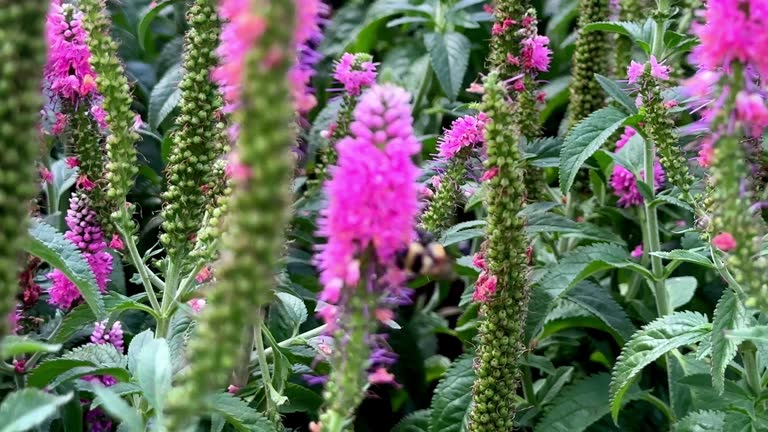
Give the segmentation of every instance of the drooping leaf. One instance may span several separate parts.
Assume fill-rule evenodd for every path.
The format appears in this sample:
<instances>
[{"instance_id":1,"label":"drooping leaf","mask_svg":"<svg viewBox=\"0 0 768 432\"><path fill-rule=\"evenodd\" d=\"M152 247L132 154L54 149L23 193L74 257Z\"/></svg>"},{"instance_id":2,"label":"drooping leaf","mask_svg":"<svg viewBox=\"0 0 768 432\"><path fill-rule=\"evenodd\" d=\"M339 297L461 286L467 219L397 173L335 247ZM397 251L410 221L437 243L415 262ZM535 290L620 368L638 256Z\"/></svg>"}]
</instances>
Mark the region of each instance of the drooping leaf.
<instances>
[{"instance_id":1,"label":"drooping leaf","mask_svg":"<svg viewBox=\"0 0 768 432\"><path fill-rule=\"evenodd\" d=\"M7 335L0 342L0 359L5 359L22 354L47 353L53 353L58 352L61 348L61 344L49 344L26 337L11 335Z\"/></svg>"},{"instance_id":2,"label":"drooping leaf","mask_svg":"<svg viewBox=\"0 0 768 432\"><path fill-rule=\"evenodd\" d=\"M618 128L625 124L629 116L618 108L612 107L606 107L595 112L575 126L567 135L560 154L560 183L561 191L565 194L569 192L576 177L577 172L584 162L610 138Z\"/></svg>"},{"instance_id":3,"label":"drooping leaf","mask_svg":"<svg viewBox=\"0 0 768 432\"><path fill-rule=\"evenodd\" d=\"M471 388L475 378L475 372L473 366L473 355L469 353L463 355L456 359L436 388L431 407L429 432L458 432L462 431L471 398Z\"/></svg>"},{"instance_id":4,"label":"drooping leaf","mask_svg":"<svg viewBox=\"0 0 768 432\"><path fill-rule=\"evenodd\" d=\"M95 277L90 266L76 246L54 228L40 221L33 220L29 232L30 241L27 246L27 252L47 262L52 266L64 273L67 277L78 289L95 316L100 320L106 316L104 303L98 288Z\"/></svg>"},{"instance_id":5,"label":"drooping leaf","mask_svg":"<svg viewBox=\"0 0 768 432\"><path fill-rule=\"evenodd\" d=\"M63 406L73 397L72 393L61 396L51 394L35 388L26 388L7 395L0 405L0 418L2 421L0 424L0 432L23 432L32 429L41 424L56 414L59 407Z\"/></svg>"},{"instance_id":6,"label":"drooping leaf","mask_svg":"<svg viewBox=\"0 0 768 432\"><path fill-rule=\"evenodd\" d=\"M149 125L153 130L157 130L160 125L179 103L181 98L181 91L179 84L183 75L183 69L180 63L177 63L166 71L166 72L160 80L153 88L150 97L148 112Z\"/></svg>"},{"instance_id":7,"label":"drooping leaf","mask_svg":"<svg viewBox=\"0 0 768 432\"><path fill-rule=\"evenodd\" d=\"M635 114L638 111L634 101L630 98L626 92L621 88L617 82L609 78L599 74L595 74L595 78L603 89L613 100L617 102L631 114Z\"/></svg>"},{"instance_id":8,"label":"drooping leaf","mask_svg":"<svg viewBox=\"0 0 768 432\"><path fill-rule=\"evenodd\" d=\"M666 252L653 252L651 255L674 261L683 261L701 265L708 268L714 268L714 266L709 258L690 250L679 249Z\"/></svg>"},{"instance_id":9,"label":"drooping leaf","mask_svg":"<svg viewBox=\"0 0 768 432\"><path fill-rule=\"evenodd\" d=\"M120 421L122 428L128 432L141 432L145 430L144 425L139 413L110 388L104 387L100 385L93 385L89 388L94 394L100 406L114 418Z\"/></svg>"},{"instance_id":10,"label":"drooping leaf","mask_svg":"<svg viewBox=\"0 0 768 432\"><path fill-rule=\"evenodd\" d=\"M451 100L455 100L461 88L468 65L471 43L467 37L460 33L451 31L446 33L434 32L424 34L424 42L429 52L433 69L445 93Z\"/></svg>"},{"instance_id":11,"label":"drooping leaf","mask_svg":"<svg viewBox=\"0 0 768 432\"><path fill-rule=\"evenodd\" d=\"M304 412L313 413L322 405L323 401L322 397L315 392L303 386L292 383L287 383L283 394L288 398L288 402L278 408L282 414L297 412Z\"/></svg>"},{"instance_id":12,"label":"drooping leaf","mask_svg":"<svg viewBox=\"0 0 768 432\"><path fill-rule=\"evenodd\" d=\"M430 410L419 410L410 414L401 420L392 430L392 432L428 432L431 415Z\"/></svg>"},{"instance_id":13,"label":"drooping leaf","mask_svg":"<svg viewBox=\"0 0 768 432\"><path fill-rule=\"evenodd\" d=\"M698 343L707 336L712 327L704 315L694 312L687 311L674 313L660 318L650 323L637 332L623 348L622 352L613 368L610 390L610 406L613 419L617 420L623 398L635 378L642 370L646 366L671 350L687 345Z\"/></svg>"},{"instance_id":14,"label":"drooping leaf","mask_svg":"<svg viewBox=\"0 0 768 432\"><path fill-rule=\"evenodd\" d=\"M55 378L77 367L93 367L90 361L63 359L58 358L42 362L30 372L27 378L27 383L29 387L43 388Z\"/></svg>"},{"instance_id":15,"label":"drooping leaf","mask_svg":"<svg viewBox=\"0 0 768 432\"><path fill-rule=\"evenodd\" d=\"M677 422L674 427L674 432L723 432L725 424L725 413L720 411L696 411L689 414L684 418Z\"/></svg>"},{"instance_id":16,"label":"drooping leaf","mask_svg":"<svg viewBox=\"0 0 768 432\"><path fill-rule=\"evenodd\" d=\"M630 339L636 329L627 315L622 308L613 298L606 289L589 281L584 281L575 286L566 294L564 298L570 301L575 302L605 323L609 328L613 330L618 337L621 343Z\"/></svg>"},{"instance_id":17,"label":"drooping leaf","mask_svg":"<svg viewBox=\"0 0 768 432\"><path fill-rule=\"evenodd\" d=\"M608 394L607 390L610 380L609 374L604 373L591 376L568 386L551 402L551 407L534 429L535 432L578 432L583 431L609 413ZM636 390L628 392L622 404L641 397L643 393Z\"/></svg>"},{"instance_id":18,"label":"drooping leaf","mask_svg":"<svg viewBox=\"0 0 768 432\"><path fill-rule=\"evenodd\" d=\"M249 406L246 402L239 398L228 393L221 393L209 397L208 401L213 412L224 417L228 423L229 423L239 431L246 432L276 432L274 425L257 410Z\"/></svg>"},{"instance_id":19,"label":"drooping leaf","mask_svg":"<svg viewBox=\"0 0 768 432\"><path fill-rule=\"evenodd\" d=\"M145 398L154 409L158 416L162 416L162 412L165 404L166 397L171 388L171 380L172 376L170 351L166 339L154 339L144 344L138 355L136 367L136 379L143 392Z\"/></svg>"},{"instance_id":20,"label":"drooping leaf","mask_svg":"<svg viewBox=\"0 0 768 432\"><path fill-rule=\"evenodd\" d=\"M749 323L749 315L741 302L732 290L726 289L718 303L714 313L711 338L712 354L712 378L713 386L721 395L724 390L725 372L730 361L735 357L740 341L726 337L726 332L746 328Z\"/></svg>"}]
</instances>

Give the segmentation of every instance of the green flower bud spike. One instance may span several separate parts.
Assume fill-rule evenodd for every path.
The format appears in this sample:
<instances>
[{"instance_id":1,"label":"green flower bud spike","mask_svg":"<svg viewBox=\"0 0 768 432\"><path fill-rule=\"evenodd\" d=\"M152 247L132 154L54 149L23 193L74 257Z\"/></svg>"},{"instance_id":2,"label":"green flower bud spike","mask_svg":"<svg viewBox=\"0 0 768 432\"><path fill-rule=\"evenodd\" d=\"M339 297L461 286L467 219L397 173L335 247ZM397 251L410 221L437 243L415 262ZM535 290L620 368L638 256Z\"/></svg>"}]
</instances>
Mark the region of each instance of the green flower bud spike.
<instances>
[{"instance_id":1,"label":"green flower bud spike","mask_svg":"<svg viewBox=\"0 0 768 432\"><path fill-rule=\"evenodd\" d=\"M438 237L448 228L450 227L454 219L456 206L461 197L461 186L465 181L467 160L470 149L465 148L448 161L448 167L444 174L440 179L440 183L431 200L427 208L421 216L421 227L426 231Z\"/></svg>"},{"instance_id":2,"label":"green flower bud spike","mask_svg":"<svg viewBox=\"0 0 768 432\"><path fill-rule=\"evenodd\" d=\"M26 233L26 222L31 200L35 193L34 180L34 161L37 154L36 124L39 120L41 101L39 93L45 51L43 27L48 1L34 0L0 0L0 145L2 149L0 153L0 337L10 332L9 314L14 312L21 258L22 242Z\"/></svg>"},{"instance_id":3,"label":"green flower bud spike","mask_svg":"<svg viewBox=\"0 0 768 432\"><path fill-rule=\"evenodd\" d=\"M109 237L113 231L110 221L111 208L106 197L106 187L104 178L106 158L102 144L103 136L95 122L90 116L87 104L82 104L75 109L70 118L71 140L71 152L78 156L80 174L84 175L97 185L86 193L90 199L90 208L95 211L99 220L99 225L103 227L105 234Z\"/></svg>"},{"instance_id":4,"label":"green flower bud spike","mask_svg":"<svg viewBox=\"0 0 768 432\"><path fill-rule=\"evenodd\" d=\"M473 432L512 431L516 393L520 382L519 361L525 350L523 338L529 295L527 260L527 241L523 230L525 221L516 216L525 204L524 165L513 129L509 126L512 119L512 112L506 100L506 90L497 72L491 72L484 82L485 92L481 109L492 119L486 128L485 136L488 156L486 169L499 171L489 182L487 199L488 217L487 261L490 273L498 279L496 293L481 305L477 355L477 378L472 389L472 401L468 431Z\"/></svg>"},{"instance_id":5,"label":"green flower bud spike","mask_svg":"<svg viewBox=\"0 0 768 432\"><path fill-rule=\"evenodd\" d=\"M224 131L224 124L220 121L222 101L217 85L210 80L211 73L217 64L216 48L219 42L220 26L215 0L195 0L190 7L187 16L190 27L185 37L184 60L183 65L185 73L179 86L181 90L180 113L176 120L177 131L172 138L172 149L167 170L168 188L164 194L165 206L162 213L164 234L160 237L171 259L175 263L188 255L193 246L193 239L200 229L210 191L220 179L216 178L212 170L215 161L224 153L226 138Z\"/></svg>"},{"instance_id":6,"label":"green flower bud spike","mask_svg":"<svg viewBox=\"0 0 768 432\"><path fill-rule=\"evenodd\" d=\"M608 35L603 32L587 32L582 29L587 25L594 22L607 21L609 17L608 0L579 0L579 32L573 59L572 72L572 81L570 88L569 124L574 125L605 105L606 98L602 89L595 78L595 74L608 75L610 49Z\"/></svg>"},{"instance_id":7,"label":"green flower bud spike","mask_svg":"<svg viewBox=\"0 0 768 432\"><path fill-rule=\"evenodd\" d=\"M106 121L109 131L105 146L107 158L105 173L107 184L106 196L109 207L113 212L119 210L118 214L125 212L125 199L133 184L133 180L138 171L134 143L140 138L133 128L136 121L135 115L131 110L132 99L130 89L123 66L117 55L118 45L111 37L111 23L106 11L105 0L79 0L79 7L83 14L83 25L88 34L88 45L91 52L91 65L98 76L96 80L97 88L103 99L103 107L107 114ZM130 223L130 219L121 214L121 224Z\"/></svg>"},{"instance_id":8,"label":"green flower bud spike","mask_svg":"<svg viewBox=\"0 0 768 432\"><path fill-rule=\"evenodd\" d=\"M235 121L241 125L237 147L236 177L228 206L230 210L221 261L218 271L219 282L207 297L208 304L201 314L196 331L188 346L189 367L180 379L180 384L169 396L166 428L172 431L183 430L183 426L204 407L204 398L210 391L223 390L236 364L245 329L251 328L259 321L260 309L271 300L275 277L284 242L284 232L290 216L290 184L293 162L291 149L295 141L294 110L287 75L293 59L293 39L294 5L292 1L275 0L253 12L261 15L267 26L262 36L248 55L244 69L240 109L235 114Z\"/></svg>"}]
</instances>

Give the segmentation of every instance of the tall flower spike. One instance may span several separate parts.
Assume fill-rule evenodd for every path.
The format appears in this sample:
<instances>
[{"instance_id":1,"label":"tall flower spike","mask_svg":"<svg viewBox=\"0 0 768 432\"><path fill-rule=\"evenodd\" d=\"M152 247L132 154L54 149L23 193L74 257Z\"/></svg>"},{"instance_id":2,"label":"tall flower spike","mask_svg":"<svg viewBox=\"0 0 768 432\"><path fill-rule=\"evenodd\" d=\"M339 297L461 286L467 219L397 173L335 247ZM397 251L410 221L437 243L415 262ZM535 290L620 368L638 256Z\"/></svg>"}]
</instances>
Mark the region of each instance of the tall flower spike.
<instances>
[{"instance_id":1,"label":"tall flower spike","mask_svg":"<svg viewBox=\"0 0 768 432\"><path fill-rule=\"evenodd\" d=\"M79 0L79 6L83 14L83 26L88 34L88 43L91 53L90 63L97 75L96 82L97 88L103 99L102 105L107 114L105 120L108 131L106 146L107 162L105 168L107 184L107 200L112 211L122 210L127 195L132 186L134 177L138 171L134 143L140 138L134 129L135 115L131 110L132 99L129 86L122 63L117 56L118 46L111 36L111 23L106 11L105 0ZM125 225L129 221L122 221Z\"/></svg>"},{"instance_id":2,"label":"tall flower spike","mask_svg":"<svg viewBox=\"0 0 768 432\"><path fill-rule=\"evenodd\" d=\"M210 191L221 179L216 177L213 171L214 162L224 153L226 140L224 125L220 120L222 104L218 86L209 79L218 62L216 50L219 40L220 22L216 13L216 0L195 0L188 10L188 22L190 26L185 37L184 60L183 65L185 73L179 86L181 90L180 113L176 120L177 129L172 138L172 149L167 170L168 188L164 194L165 206L162 213L164 233L161 238L173 263L187 257L193 246L192 238L200 229L209 195L205 192Z\"/></svg>"},{"instance_id":3,"label":"tall flower spike","mask_svg":"<svg viewBox=\"0 0 768 432\"><path fill-rule=\"evenodd\" d=\"M609 13L608 0L579 0L579 30L572 67L572 81L570 88L569 124L574 125L584 118L605 105L605 96L603 91L595 77L596 73L606 75L608 71L610 48L608 44L608 35L603 32L587 32L582 29L587 25L594 22L607 21Z\"/></svg>"},{"instance_id":4,"label":"tall flower spike","mask_svg":"<svg viewBox=\"0 0 768 432\"><path fill-rule=\"evenodd\" d=\"M37 153L35 126L38 120L41 102L39 92L45 50L43 34L43 25L48 1L36 0L20 1L12 0L0 0L0 125L0 197L0 337L10 332L8 316L15 310L23 238L25 234L27 215L31 199L34 195L34 160Z\"/></svg>"},{"instance_id":5,"label":"tall flower spike","mask_svg":"<svg viewBox=\"0 0 768 432\"><path fill-rule=\"evenodd\" d=\"M173 391L168 400L168 430L181 430L204 404L204 397L209 391L223 390L236 363L244 332L255 324L259 309L270 301L279 259L284 246L284 232L290 213L290 180L292 172L291 149L294 143L294 107L291 100L287 75L294 59L293 24L296 20L296 4L291 1L256 2L236 0L221 0L219 12L229 21L224 24L221 51L228 54L229 59L241 60L240 64L224 63L225 67L232 67L224 74L229 88L238 90L227 99L240 107L235 113L235 121L240 127L236 150L238 156L232 158L238 175L233 178L234 190L229 203L230 209L217 285L207 298L208 304L201 312L196 331L188 346L189 368L180 380L180 386ZM233 38L235 30L250 37Z\"/></svg>"},{"instance_id":6,"label":"tall flower spike","mask_svg":"<svg viewBox=\"0 0 768 432\"><path fill-rule=\"evenodd\" d=\"M405 90L391 85L373 86L363 95L354 113L354 120L350 127L351 135L338 143L339 161L331 170L331 177L326 184L328 206L321 214L318 234L329 239L317 256L323 288L319 299L327 304L320 311L336 340L336 347L331 358L332 369L325 390L325 409L319 417L321 432L341 432L351 425L355 410L362 400L367 383L376 384L392 379L382 366L394 361L377 346L377 338L372 334L376 327L376 320L389 321L395 315L388 309L403 299L404 274L395 265L396 252L406 246L414 235L414 224L418 209L417 175L419 171L411 159L421 148L414 135L409 95Z\"/></svg>"},{"instance_id":7,"label":"tall flower spike","mask_svg":"<svg viewBox=\"0 0 768 432\"><path fill-rule=\"evenodd\" d=\"M485 137L488 156L486 163L487 169L497 171L496 175L490 179L487 198L488 216L487 223L487 253L488 279L493 281L493 294L481 305L477 357L477 378L472 389L472 402L468 431L473 432L510 431L513 427L514 407L519 381L519 359L525 350L523 338L529 294L527 261L527 242L524 232L524 221L517 216L524 206L524 166L515 134L509 126L512 121L512 113L505 97L506 91L497 72L490 72L484 83L485 93L481 107L491 120L486 129Z\"/></svg>"},{"instance_id":8,"label":"tall flower spike","mask_svg":"<svg viewBox=\"0 0 768 432\"><path fill-rule=\"evenodd\" d=\"M435 193L421 217L421 225L426 231L438 236L450 226L454 215L454 211L460 197L461 186L464 182L466 173L466 163L474 148L484 143L485 126L489 119L483 112L473 116L464 116L454 121L440 140L438 148L438 156L446 162L447 168L444 174L440 176L440 180Z\"/></svg>"}]
</instances>

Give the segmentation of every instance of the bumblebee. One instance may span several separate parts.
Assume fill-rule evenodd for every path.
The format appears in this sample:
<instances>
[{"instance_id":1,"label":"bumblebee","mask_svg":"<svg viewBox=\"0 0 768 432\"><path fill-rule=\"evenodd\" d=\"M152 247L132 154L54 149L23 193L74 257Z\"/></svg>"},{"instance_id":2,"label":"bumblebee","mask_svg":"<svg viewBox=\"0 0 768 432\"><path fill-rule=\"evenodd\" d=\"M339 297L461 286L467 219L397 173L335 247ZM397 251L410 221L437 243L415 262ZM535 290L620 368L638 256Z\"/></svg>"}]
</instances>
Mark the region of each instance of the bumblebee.
<instances>
[{"instance_id":1,"label":"bumblebee","mask_svg":"<svg viewBox=\"0 0 768 432\"><path fill-rule=\"evenodd\" d=\"M430 276L439 277L450 273L450 260L443 246L435 240L433 235L421 230L417 230L418 238L412 242L405 248L396 253L396 265L401 269L405 271L411 276Z\"/></svg>"}]
</instances>

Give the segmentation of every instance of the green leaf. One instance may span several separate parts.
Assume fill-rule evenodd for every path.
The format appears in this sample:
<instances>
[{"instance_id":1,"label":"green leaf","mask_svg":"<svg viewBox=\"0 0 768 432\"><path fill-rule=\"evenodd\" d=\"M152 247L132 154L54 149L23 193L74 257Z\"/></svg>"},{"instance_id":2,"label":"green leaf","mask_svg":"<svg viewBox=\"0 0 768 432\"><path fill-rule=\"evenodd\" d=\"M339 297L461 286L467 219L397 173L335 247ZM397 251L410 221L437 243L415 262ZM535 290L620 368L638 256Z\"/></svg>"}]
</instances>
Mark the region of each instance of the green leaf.
<instances>
[{"instance_id":1,"label":"green leaf","mask_svg":"<svg viewBox=\"0 0 768 432\"><path fill-rule=\"evenodd\" d=\"M323 402L322 397L315 392L303 386L292 383L287 383L283 394L288 398L288 402L279 407L279 412L284 414L298 412L314 413L319 409Z\"/></svg>"},{"instance_id":2,"label":"green leaf","mask_svg":"<svg viewBox=\"0 0 768 432\"><path fill-rule=\"evenodd\" d=\"M57 414L58 408L64 405L73 397L72 393L61 396L51 394L35 388L27 388L22 390L10 393L0 405L0 418L3 424L0 427L0 432L20 432L27 431L43 423L50 418Z\"/></svg>"},{"instance_id":3,"label":"green leaf","mask_svg":"<svg viewBox=\"0 0 768 432\"><path fill-rule=\"evenodd\" d=\"M90 389L96 397L96 402L108 413L114 418L120 421L121 425L121 431L125 430L128 432L141 432L145 430L144 425L139 413L111 389L98 385L91 385Z\"/></svg>"},{"instance_id":4,"label":"green leaf","mask_svg":"<svg viewBox=\"0 0 768 432\"><path fill-rule=\"evenodd\" d=\"M692 412L675 424L674 428L674 432L723 432L725 424L725 413L720 411L703 411L698 411Z\"/></svg>"},{"instance_id":5,"label":"green leaf","mask_svg":"<svg viewBox=\"0 0 768 432\"><path fill-rule=\"evenodd\" d=\"M681 208L693 213L695 212L693 208L687 203L676 197L672 195L664 194L659 194L661 195L656 195L655 200L651 202L651 206L657 206L663 203L670 204Z\"/></svg>"},{"instance_id":6,"label":"green leaf","mask_svg":"<svg viewBox=\"0 0 768 432\"><path fill-rule=\"evenodd\" d=\"M137 32L139 45L143 49L145 49L145 42L150 35L149 33L151 22L167 7L181 0L165 0L157 3L154 7L148 6L146 11L139 22Z\"/></svg>"},{"instance_id":7,"label":"green leaf","mask_svg":"<svg viewBox=\"0 0 768 432\"><path fill-rule=\"evenodd\" d=\"M429 432L461 432L463 428L471 399L471 388L475 378L473 363L474 355L469 352L456 359L436 388L431 407L431 418L429 426Z\"/></svg>"},{"instance_id":8,"label":"green leaf","mask_svg":"<svg viewBox=\"0 0 768 432\"><path fill-rule=\"evenodd\" d=\"M295 336L298 332L300 325L305 322L308 316L308 311L303 301L299 298L293 295L283 292L278 292L276 295L278 301L274 303L270 309L270 321L275 321L279 327L289 330L285 338Z\"/></svg>"},{"instance_id":9,"label":"green leaf","mask_svg":"<svg viewBox=\"0 0 768 432\"><path fill-rule=\"evenodd\" d=\"M726 337L731 339L740 340L750 340L764 343L768 343L768 326L764 325L760 325L747 328L745 328L728 331L726 331Z\"/></svg>"},{"instance_id":10,"label":"green leaf","mask_svg":"<svg viewBox=\"0 0 768 432\"><path fill-rule=\"evenodd\" d=\"M538 406L545 406L550 402L561 392L562 388L572 380L574 369L572 366L558 368L555 373L547 377L541 388L536 393L536 397Z\"/></svg>"},{"instance_id":11,"label":"green leaf","mask_svg":"<svg viewBox=\"0 0 768 432\"><path fill-rule=\"evenodd\" d=\"M588 223L577 223L563 216L551 213L537 213L527 217L525 229L529 233L560 233L565 237L608 242L625 245L624 241L621 237L607 229Z\"/></svg>"},{"instance_id":12,"label":"green leaf","mask_svg":"<svg viewBox=\"0 0 768 432\"><path fill-rule=\"evenodd\" d=\"M474 220L472 221L462 222L446 230L438 241L444 246L448 246L463 241L483 236L485 232L484 228L487 222L483 220Z\"/></svg>"},{"instance_id":13,"label":"green leaf","mask_svg":"<svg viewBox=\"0 0 768 432\"><path fill-rule=\"evenodd\" d=\"M667 260L688 262L701 265L708 268L714 268L714 266L709 258L690 250L679 249L667 252L652 252L651 255L660 257Z\"/></svg>"},{"instance_id":14,"label":"green leaf","mask_svg":"<svg viewBox=\"0 0 768 432\"><path fill-rule=\"evenodd\" d=\"M674 313L660 318L650 323L637 332L624 347L613 369L610 387L610 406L613 419L617 421L623 398L635 378L642 370L646 366L671 350L687 345L698 343L707 336L712 327L705 316L699 313L687 311Z\"/></svg>"},{"instance_id":15,"label":"green leaf","mask_svg":"<svg viewBox=\"0 0 768 432\"><path fill-rule=\"evenodd\" d=\"M674 310L690 302L694 296L698 283L695 277L687 276L683 276L681 277L672 277L665 280L665 287L668 293L670 305Z\"/></svg>"},{"instance_id":16,"label":"green leaf","mask_svg":"<svg viewBox=\"0 0 768 432\"><path fill-rule=\"evenodd\" d=\"M549 409L534 429L535 432L578 432L583 431L609 413L608 395L607 390L610 380L609 374L605 373L589 377L564 388L562 392L553 401ZM637 391L630 391L623 402L624 403L637 399L644 393Z\"/></svg>"},{"instance_id":17,"label":"green leaf","mask_svg":"<svg viewBox=\"0 0 768 432\"><path fill-rule=\"evenodd\" d=\"M103 367L126 368L127 364L127 357L121 353L111 344L98 344L90 343L79 347L75 348L60 357L64 359L86 361L96 366Z\"/></svg>"},{"instance_id":18,"label":"green leaf","mask_svg":"<svg viewBox=\"0 0 768 432\"><path fill-rule=\"evenodd\" d=\"M92 363L88 361L67 359L53 359L40 363L37 367L33 369L27 377L27 383L29 387L43 388L49 384L53 379L75 368L80 367L92 366Z\"/></svg>"},{"instance_id":19,"label":"green leaf","mask_svg":"<svg viewBox=\"0 0 768 432\"><path fill-rule=\"evenodd\" d=\"M8 335L0 341L0 359L5 359L22 354L45 353L54 353L59 351L63 347L59 344L50 344L24 337L12 335Z\"/></svg>"},{"instance_id":20,"label":"green leaf","mask_svg":"<svg viewBox=\"0 0 768 432\"><path fill-rule=\"evenodd\" d=\"M575 126L567 135L560 154L560 181L561 191L565 194L569 192L573 184L578 170L586 160L606 142L614 133L620 127L626 122L629 116L617 108L613 107L606 107L595 112Z\"/></svg>"},{"instance_id":21,"label":"green leaf","mask_svg":"<svg viewBox=\"0 0 768 432\"><path fill-rule=\"evenodd\" d=\"M137 382L143 391L144 396L160 418L165 404L165 399L171 388L171 380L172 376L170 351L166 339L160 339L156 339L144 344L138 355L138 359L136 375Z\"/></svg>"},{"instance_id":22,"label":"green leaf","mask_svg":"<svg viewBox=\"0 0 768 432\"><path fill-rule=\"evenodd\" d=\"M465 73L467 69L471 47L471 43L467 37L460 33L454 32L441 33L435 32L431 32L424 35L424 42L429 52L433 69L444 91L450 100L455 100L463 83Z\"/></svg>"},{"instance_id":23,"label":"green leaf","mask_svg":"<svg viewBox=\"0 0 768 432\"><path fill-rule=\"evenodd\" d=\"M106 318L105 306L97 285L95 277L88 262L84 259L77 247L54 228L34 219L29 230L30 240L27 248L27 252L45 261L62 272L78 289L95 316L99 319Z\"/></svg>"},{"instance_id":24,"label":"green leaf","mask_svg":"<svg viewBox=\"0 0 768 432\"><path fill-rule=\"evenodd\" d=\"M404 418L393 428L391 432L428 432L431 414L431 410L419 410L410 414Z\"/></svg>"},{"instance_id":25,"label":"green leaf","mask_svg":"<svg viewBox=\"0 0 768 432\"><path fill-rule=\"evenodd\" d=\"M129 346L127 354L127 366L132 375L137 375L138 370L139 356L145 346L149 345L154 339L154 333L150 328L133 337Z\"/></svg>"},{"instance_id":26,"label":"green leaf","mask_svg":"<svg viewBox=\"0 0 768 432\"><path fill-rule=\"evenodd\" d=\"M208 398L208 401L213 412L222 416L233 426L239 431L246 432L276 432L274 425L258 411L250 406L243 400L228 393L221 393Z\"/></svg>"},{"instance_id":27,"label":"green leaf","mask_svg":"<svg viewBox=\"0 0 768 432\"><path fill-rule=\"evenodd\" d=\"M636 114L638 111L634 101L628 96L625 90L621 88L617 82L609 78L599 74L594 74L597 81L606 93L615 101L625 108L631 114Z\"/></svg>"},{"instance_id":28,"label":"green leaf","mask_svg":"<svg viewBox=\"0 0 768 432\"><path fill-rule=\"evenodd\" d=\"M612 330L620 343L622 343L630 339L636 329L622 307L617 303L606 289L596 284L589 281L584 281L575 286L566 294L564 298L577 304L591 313L605 323L606 326Z\"/></svg>"},{"instance_id":29,"label":"green leaf","mask_svg":"<svg viewBox=\"0 0 768 432\"><path fill-rule=\"evenodd\" d=\"M168 69L168 70L153 88L150 97L148 112L150 126L153 130L157 130L160 125L179 103L181 98L181 91L179 84L183 76L183 69L180 62Z\"/></svg>"},{"instance_id":30,"label":"green leaf","mask_svg":"<svg viewBox=\"0 0 768 432\"><path fill-rule=\"evenodd\" d=\"M588 24L582 28L586 32L599 31L617 33L628 37L638 44L642 48L647 52L652 41L653 21L650 19L644 23L636 22L596 22ZM651 21L649 26L649 21Z\"/></svg>"}]
</instances>

